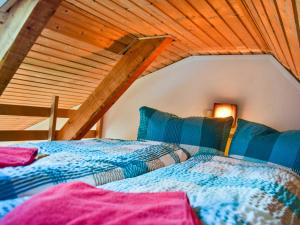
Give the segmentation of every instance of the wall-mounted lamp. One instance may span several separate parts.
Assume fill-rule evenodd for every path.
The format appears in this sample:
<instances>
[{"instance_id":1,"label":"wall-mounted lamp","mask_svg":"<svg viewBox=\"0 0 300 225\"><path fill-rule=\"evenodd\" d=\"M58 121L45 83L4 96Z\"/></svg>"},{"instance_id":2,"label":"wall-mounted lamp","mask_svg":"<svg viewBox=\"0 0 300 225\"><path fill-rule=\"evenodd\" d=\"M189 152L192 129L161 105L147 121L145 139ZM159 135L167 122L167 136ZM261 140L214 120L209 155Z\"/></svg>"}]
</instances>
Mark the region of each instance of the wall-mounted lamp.
<instances>
[{"instance_id":1,"label":"wall-mounted lamp","mask_svg":"<svg viewBox=\"0 0 300 225\"><path fill-rule=\"evenodd\" d=\"M220 103L214 103L213 113L213 117L218 118L223 118L232 116L234 120L233 125L234 128L236 126L237 114L237 106L236 104Z\"/></svg>"}]
</instances>

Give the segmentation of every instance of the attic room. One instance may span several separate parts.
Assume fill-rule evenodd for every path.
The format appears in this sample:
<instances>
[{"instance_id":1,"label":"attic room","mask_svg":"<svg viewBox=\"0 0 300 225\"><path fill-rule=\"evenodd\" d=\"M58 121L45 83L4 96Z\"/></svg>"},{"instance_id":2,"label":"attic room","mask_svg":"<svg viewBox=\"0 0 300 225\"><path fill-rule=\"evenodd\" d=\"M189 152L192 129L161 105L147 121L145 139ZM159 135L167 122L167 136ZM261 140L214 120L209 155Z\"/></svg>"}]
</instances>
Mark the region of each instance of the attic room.
<instances>
[{"instance_id":1,"label":"attic room","mask_svg":"<svg viewBox=\"0 0 300 225\"><path fill-rule=\"evenodd\" d=\"M214 225L267 224L300 225L300 0L0 0L0 225L59 225L63 224L140 225Z\"/></svg>"}]
</instances>

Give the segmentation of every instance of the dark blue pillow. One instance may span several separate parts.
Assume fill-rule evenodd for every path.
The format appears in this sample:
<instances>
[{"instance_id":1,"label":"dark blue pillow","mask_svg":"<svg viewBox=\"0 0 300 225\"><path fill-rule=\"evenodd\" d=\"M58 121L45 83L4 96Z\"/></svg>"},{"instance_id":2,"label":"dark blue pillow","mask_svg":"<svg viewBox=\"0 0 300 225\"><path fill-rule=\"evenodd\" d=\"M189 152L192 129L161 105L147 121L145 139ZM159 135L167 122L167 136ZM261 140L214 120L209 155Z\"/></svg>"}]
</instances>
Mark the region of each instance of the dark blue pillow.
<instances>
[{"instance_id":1,"label":"dark blue pillow","mask_svg":"<svg viewBox=\"0 0 300 225\"><path fill-rule=\"evenodd\" d=\"M197 117L181 118L169 113L162 112L158 110L144 106L140 108L140 123L138 133L138 140L151 140L179 144L190 145L213 148L224 151L233 121L233 117L223 118L213 118Z\"/></svg>"},{"instance_id":2,"label":"dark blue pillow","mask_svg":"<svg viewBox=\"0 0 300 225\"><path fill-rule=\"evenodd\" d=\"M299 174L300 172L300 131L292 131L280 132L276 130L261 124L255 123L241 119L238 119L238 126L232 141L229 152L229 156L237 158L252 158L281 165L290 168Z\"/></svg>"}]
</instances>

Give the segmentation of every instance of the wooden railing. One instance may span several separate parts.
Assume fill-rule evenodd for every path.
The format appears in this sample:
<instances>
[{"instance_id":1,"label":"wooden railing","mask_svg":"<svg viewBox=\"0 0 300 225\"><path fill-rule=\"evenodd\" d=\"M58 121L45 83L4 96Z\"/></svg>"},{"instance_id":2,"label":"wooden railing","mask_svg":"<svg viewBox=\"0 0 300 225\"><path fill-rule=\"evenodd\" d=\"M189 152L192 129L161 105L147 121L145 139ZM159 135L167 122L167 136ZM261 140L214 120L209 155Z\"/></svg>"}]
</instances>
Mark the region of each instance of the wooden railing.
<instances>
[{"instance_id":1,"label":"wooden railing","mask_svg":"<svg viewBox=\"0 0 300 225\"><path fill-rule=\"evenodd\" d=\"M59 100L58 96L53 97L52 106L48 108L49 107L42 107L26 106L18 105L0 104L0 115L17 116L43 117L49 118L49 130L0 130L0 141L14 141L37 140L55 140L56 132L56 124L57 118L68 118L77 110L67 109L62 109L58 108L58 100ZM101 137L101 133L100 128L102 126L97 126L97 130L91 130L86 134L84 138L88 138Z\"/></svg>"}]
</instances>

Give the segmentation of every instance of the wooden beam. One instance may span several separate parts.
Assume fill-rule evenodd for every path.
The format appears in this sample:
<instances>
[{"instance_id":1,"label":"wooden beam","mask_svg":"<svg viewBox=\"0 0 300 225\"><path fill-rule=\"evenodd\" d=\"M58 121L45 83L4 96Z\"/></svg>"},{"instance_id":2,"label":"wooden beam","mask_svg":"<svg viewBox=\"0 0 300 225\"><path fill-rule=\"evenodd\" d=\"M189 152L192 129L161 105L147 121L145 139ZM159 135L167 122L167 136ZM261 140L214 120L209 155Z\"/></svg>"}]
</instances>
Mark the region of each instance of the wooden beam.
<instances>
[{"instance_id":1,"label":"wooden beam","mask_svg":"<svg viewBox=\"0 0 300 225\"><path fill-rule=\"evenodd\" d=\"M47 140L48 136L48 130L0 130L0 141L23 141L42 140ZM87 134L83 137L86 138L95 138L96 136L96 132L95 130L91 130L87 132Z\"/></svg>"},{"instance_id":2,"label":"wooden beam","mask_svg":"<svg viewBox=\"0 0 300 225\"><path fill-rule=\"evenodd\" d=\"M16 141L35 140L46 140L48 136L48 131L38 130L0 130L0 141Z\"/></svg>"},{"instance_id":3,"label":"wooden beam","mask_svg":"<svg viewBox=\"0 0 300 225\"><path fill-rule=\"evenodd\" d=\"M97 131L95 130L90 130L85 134L84 138L95 138L97 133Z\"/></svg>"},{"instance_id":4,"label":"wooden beam","mask_svg":"<svg viewBox=\"0 0 300 225\"><path fill-rule=\"evenodd\" d=\"M49 127L48 140L50 141L55 140L56 130L57 114L58 104L59 98L58 96L54 96L51 108L51 112L49 120Z\"/></svg>"},{"instance_id":5,"label":"wooden beam","mask_svg":"<svg viewBox=\"0 0 300 225\"><path fill-rule=\"evenodd\" d=\"M102 138L103 124L103 118L102 118L97 122L96 127L96 138Z\"/></svg>"},{"instance_id":6,"label":"wooden beam","mask_svg":"<svg viewBox=\"0 0 300 225\"><path fill-rule=\"evenodd\" d=\"M0 104L0 115L22 116L41 117L50 117L51 113L51 108L47 107L46 107L24 106L20 105ZM57 117L62 118L68 118L77 110L67 109L58 109L57 112Z\"/></svg>"},{"instance_id":7,"label":"wooden beam","mask_svg":"<svg viewBox=\"0 0 300 225\"><path fill-rule=\"evenodd\" d=\"M161 37L157 38L139 40L133 44L130 48L113 68L110 72L93 92L77 111L57 134L57 139L62 140L81 139L85 134L104 114L130 86L146 69L156 58L163 50L167 46L171 43L172 38Z\"/></svg>"},{"instance_id":8,"label":"wooden beam","mask_svg":"<svg viewBox=\"0 0 300 225\"><path fill-rule=\"evenodd\" d=\"M62 0L21 0L11 10L7 18L0 31L0 70L0 95L1 95L24 59L47 23L59 5Z\"/></svg>"}]
</instances>

